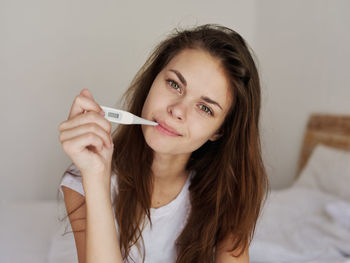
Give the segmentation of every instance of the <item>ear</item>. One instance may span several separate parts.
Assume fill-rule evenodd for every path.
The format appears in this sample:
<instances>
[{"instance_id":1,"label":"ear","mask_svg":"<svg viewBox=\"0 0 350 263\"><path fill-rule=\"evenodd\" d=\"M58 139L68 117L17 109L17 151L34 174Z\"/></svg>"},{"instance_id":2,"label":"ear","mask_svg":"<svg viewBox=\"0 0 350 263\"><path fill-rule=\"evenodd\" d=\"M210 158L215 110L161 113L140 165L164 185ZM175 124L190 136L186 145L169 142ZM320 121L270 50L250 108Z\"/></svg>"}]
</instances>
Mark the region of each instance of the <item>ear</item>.
<instances>
[{"instance_id":1,"label":"ear","mask_svg":"<svg viewBox=\"0 0 350 263\"><path fill-rule=\"evenodd\" d=\"M220 131L218 131L210 138L208 139L211 141L215 141L220 138L223 134L223 132L219 130Z\"/></svg>"}]
</instances>

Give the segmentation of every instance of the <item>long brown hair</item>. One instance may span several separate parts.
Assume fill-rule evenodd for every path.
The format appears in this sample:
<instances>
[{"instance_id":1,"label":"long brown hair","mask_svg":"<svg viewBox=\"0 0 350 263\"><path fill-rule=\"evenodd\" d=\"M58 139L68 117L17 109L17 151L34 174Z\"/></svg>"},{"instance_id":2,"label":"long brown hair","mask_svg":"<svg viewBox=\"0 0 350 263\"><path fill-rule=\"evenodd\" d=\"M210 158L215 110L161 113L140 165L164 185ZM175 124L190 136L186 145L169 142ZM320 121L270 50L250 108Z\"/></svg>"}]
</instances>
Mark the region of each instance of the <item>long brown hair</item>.
<instances>
[{"instance_id":1,"label":"long brown hair","mask_svg":"<svg viewBox=\"0 0 350 263\"><path fill-rule=\"evenodd\" d=\"M207 24L189 29L175 30L163 41L157 45L146 62L137 73L123 97L124 109L139 116L151 86L158 73L179 53L185 49L199 49L207 52L220 61L230 83L233 100L231 107L221 127L222 135L217 141L208 141L192 153L185 169L196 171L189 185L191 209L186 225L176 241L177 255L176 263L202 262L200 263L213 262L215 258L215 249L219 242L229 237L232 241L232 251L240 251L235 256L240 256L249 245L253 237L257 220L268 191L268 182L261 155L259 128L259 122L261 103L261 92L258 72L252 56L253 52L242 37L230 28L215 24ZM151 223L150 213L152 189L152 174L151 167L153 159L152 149L146 144L140 125L131 126L119 125L112 135L114 146L112 169L117 175L118 192L114 204L120 236L120 245L124 259L128 258L131 246L138 245L138 241L142 239L142 223L146 215Z\"/></svg>"}]
</instances>

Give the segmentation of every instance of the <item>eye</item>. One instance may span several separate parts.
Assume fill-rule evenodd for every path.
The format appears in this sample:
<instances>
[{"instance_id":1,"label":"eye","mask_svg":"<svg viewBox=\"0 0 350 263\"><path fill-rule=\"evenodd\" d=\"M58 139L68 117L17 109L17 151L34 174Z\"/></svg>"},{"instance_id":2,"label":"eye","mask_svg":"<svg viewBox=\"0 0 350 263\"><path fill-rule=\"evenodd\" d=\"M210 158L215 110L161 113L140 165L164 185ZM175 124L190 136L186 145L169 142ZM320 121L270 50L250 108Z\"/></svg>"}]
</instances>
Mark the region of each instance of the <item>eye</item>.
<instances>
[{"instance_id":1,"label":"eye","mask_svg":"<svg viewBox=\"0 0 350 263\"><path fill-rule=\"evenodd\" d=\"M181 92L181 88L177 82L170 79L165 80L168 82L171 87L172 88L180 92Z\"/></svg>"},{"instance_id":2,"label":"eye","mask_svg":"<svg viewBox=\"0 0 350 263\"><path fill-rule=\"evenodd\" d=\"M200 110L201 110L205 113L211 116L213 116L213 111L208 107L202 104L199 106Z\"/></svg>"}]
</instances>

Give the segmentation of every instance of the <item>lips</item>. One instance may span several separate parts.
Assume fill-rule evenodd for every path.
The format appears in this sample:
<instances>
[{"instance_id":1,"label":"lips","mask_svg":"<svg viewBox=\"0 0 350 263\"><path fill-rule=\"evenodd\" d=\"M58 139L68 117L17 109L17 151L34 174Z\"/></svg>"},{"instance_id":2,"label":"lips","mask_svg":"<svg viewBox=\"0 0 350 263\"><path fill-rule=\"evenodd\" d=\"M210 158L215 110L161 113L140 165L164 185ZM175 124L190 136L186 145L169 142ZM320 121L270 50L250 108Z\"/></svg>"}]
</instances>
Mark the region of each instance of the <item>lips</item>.
<instances>
[{"instance_id":1,"label":"lips","mask_svg":"<svg viewBox=\"0 0 350 263\"><path fill-rule=\"evenodd\" d=\"M176 129L170 126L163 121L161 120L154 120L160 125L155 126L156 128L162 132L167 134L171 136L182 136Z\"/></svg>"}]
</instances>

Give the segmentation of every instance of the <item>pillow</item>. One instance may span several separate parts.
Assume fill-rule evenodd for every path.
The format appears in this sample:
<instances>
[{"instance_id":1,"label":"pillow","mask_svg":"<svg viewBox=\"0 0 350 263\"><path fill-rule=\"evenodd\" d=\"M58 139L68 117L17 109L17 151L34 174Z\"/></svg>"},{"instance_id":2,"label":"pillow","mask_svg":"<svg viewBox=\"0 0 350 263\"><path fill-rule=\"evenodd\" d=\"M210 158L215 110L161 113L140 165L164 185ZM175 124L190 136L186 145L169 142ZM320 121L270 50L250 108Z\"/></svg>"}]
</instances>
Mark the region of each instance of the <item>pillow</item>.
<instances>
[{"instance_id":1,"label":"pillow","mask_svg":"<svg viewBox=\"0 0 350 263\"><path fill-rule=\"evenodd\" d=\"M299 177L294 184L295 185L321 190L322 191L336 196L350 202L350 152L327 146L318 143L314 149L305 167L302 171Z\"/></svg>"}]
</instances>

